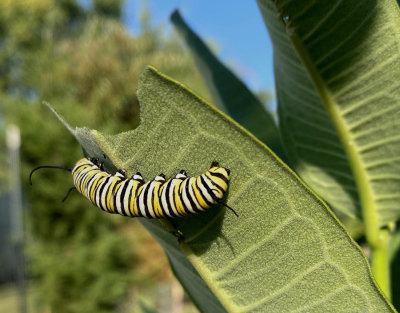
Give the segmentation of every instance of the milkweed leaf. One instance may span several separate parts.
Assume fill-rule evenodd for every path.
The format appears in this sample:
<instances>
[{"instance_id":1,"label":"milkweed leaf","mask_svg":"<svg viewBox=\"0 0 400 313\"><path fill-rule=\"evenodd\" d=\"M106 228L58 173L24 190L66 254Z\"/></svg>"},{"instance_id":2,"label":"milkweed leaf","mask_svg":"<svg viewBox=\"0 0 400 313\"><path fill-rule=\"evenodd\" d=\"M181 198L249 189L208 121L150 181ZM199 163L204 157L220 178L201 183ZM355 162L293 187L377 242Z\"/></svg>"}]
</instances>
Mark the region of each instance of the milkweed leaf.
<instances>
[{"instance_id":1,"label":"milkweed leaf","mask_svg":"<svg viewBox=\"0 0 400 313\"><path fill-rule=\"evenodd\" d=\"M282 136L291 164L308 185L334 207L351 216L361 218L361 205L376 220L379 227L400 219L400 49L400 10L394 0L340 1L281 1L257 0L273 42L279 118Z\"/></svg>"},{"instance_id":2,"label":"milkweed leaf","mask_svg":"<svg viewBox=\"0 0 400 313\"><path fill-rule=\"evenodd\" d=\"M259 139L269 146L272 150L282 158L284 153L280 138L279 132L271 114L263 106L261 102L233 72L219 60L196 33L189 27L180 14L178 9L171 14L171 20L183 39L184 39L192 54L198 69L205 81L212 95L215 102L220 109L224 111L236 121L255 135Z\"/></svg>"},{"instance_id":3,"label":"milkweed leaf","mask_svg":"<svg viewBox=\"0 0 400 313\"><path fill-rule=\"evenodd\" d=\"M204 213L165 221L139 219L142 223L164 247L176 275L201 312L364 312L394 312L372 279L368 264L362 252L322 201L311 192L292 171L263 144L231 119L203 101L179 84L152 68L147 68L141 76L137 94L140 101L141 111L141 123L135 130L111 136L79 128L72 130L90 156L94 147L99 147L117 168L125 169L129 176L139 170L147 181L163 171L169 178L183 168L192 176L198 175L206 170L214 159L231 170L231 179L226 202L238 212L239 218L223 207L217 206ZM173 231L179 231L182 237L179 245Z\"/></svg>"}]
</instances>

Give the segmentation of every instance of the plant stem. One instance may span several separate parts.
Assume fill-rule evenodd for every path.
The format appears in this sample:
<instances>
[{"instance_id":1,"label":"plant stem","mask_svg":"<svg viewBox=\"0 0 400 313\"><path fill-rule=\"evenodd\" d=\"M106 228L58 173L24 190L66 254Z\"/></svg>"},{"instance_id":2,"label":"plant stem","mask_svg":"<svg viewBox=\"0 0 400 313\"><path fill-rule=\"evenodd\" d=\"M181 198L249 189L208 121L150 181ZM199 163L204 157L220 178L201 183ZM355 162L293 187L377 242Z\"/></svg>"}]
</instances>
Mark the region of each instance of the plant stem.
<instances>
[{"instance_id":1,"label":"plant stem","mask_svg":"<svg viewBox=\"0 0 400 313\"><path fill-rule=\"evenodd\" d=\"M372 269L376 280L384 293L388 299L391 299L390 278L390 263L388 250L389 242L389 229L385 228L386 229L382 229L378 232L379 240L379 245L372 247L371 245L371 253Z\"/></svg>"}]
</instances>

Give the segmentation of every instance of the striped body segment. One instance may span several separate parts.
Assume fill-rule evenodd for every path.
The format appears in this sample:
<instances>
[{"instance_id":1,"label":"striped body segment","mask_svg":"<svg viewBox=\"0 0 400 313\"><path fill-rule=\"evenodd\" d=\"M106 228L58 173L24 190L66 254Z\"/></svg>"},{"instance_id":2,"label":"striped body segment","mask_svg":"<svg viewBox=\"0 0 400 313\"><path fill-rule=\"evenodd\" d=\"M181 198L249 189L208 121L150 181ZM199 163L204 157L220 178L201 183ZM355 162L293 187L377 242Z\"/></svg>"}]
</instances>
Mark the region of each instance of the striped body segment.
<instances>
[{"instance_id":1,"label":"striped body segment","mask_svg":"<svg viewBox=\"0 0 400 313\"><path fill-rule=\"evenodd\" d=\"M228 187L230 171L214 162L207 172L197 177L189 178L183 170L172 179L166 180L162 173L149 182L145 182L139 172L128 179L118 171L114 176L102 170L93 159L83 158L77 162L72 170L73 179L76 189L95 205L105 211L131 217L145 217L149 218L176 217L202 212L221 201Z\"/></svg>"}]
</instances>

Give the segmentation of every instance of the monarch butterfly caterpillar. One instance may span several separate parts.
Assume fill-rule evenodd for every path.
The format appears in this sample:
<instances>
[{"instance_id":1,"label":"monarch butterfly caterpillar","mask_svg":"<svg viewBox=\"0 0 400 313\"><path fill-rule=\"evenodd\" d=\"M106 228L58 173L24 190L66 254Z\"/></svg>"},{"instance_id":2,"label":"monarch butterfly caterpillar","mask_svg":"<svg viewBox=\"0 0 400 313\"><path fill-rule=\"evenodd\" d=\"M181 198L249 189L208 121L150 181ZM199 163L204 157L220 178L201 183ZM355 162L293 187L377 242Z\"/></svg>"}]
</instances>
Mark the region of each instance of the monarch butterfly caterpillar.
<instances>
[{"instance_id":1,"label":"monarch butterfly caterpillar","mask_svg":"<svg viewBox=\"0 0 400 313\"><path fill-rule=\"evenodd\" d=\"M217 162L213 162L207 172L197 177L188 178L186 171L182 170L173 178L166 180L164 174L160 174L150 181L146 183L139 172L127 179L121 170L114 175L105 172L102 164L98 164L98 160L93 158L84 158L77 161L73 169L57 166L40 166L32 170L29 177L30 183L33 172L41 168L56 168L71 171L75 187L71 188L64 199L65 200L71 190L75 188L95 205L106 212L119 214L124 216L133 217L159 218L164 217L177 217L202 212L216 204L221 204L233 211L237 215L233 209L221 201L227 189L230 176L230 170L220 166Z\"/></svg>"}]
</instances>

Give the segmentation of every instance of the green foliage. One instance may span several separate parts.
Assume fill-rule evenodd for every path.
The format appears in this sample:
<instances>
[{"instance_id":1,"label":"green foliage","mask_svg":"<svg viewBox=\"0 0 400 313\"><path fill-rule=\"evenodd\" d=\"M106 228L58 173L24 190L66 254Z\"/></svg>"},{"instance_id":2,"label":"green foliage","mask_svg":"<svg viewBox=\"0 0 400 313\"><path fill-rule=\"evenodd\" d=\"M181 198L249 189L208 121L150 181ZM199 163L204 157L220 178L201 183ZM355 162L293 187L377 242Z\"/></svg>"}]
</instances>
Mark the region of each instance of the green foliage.
<instances>
[{"instance_id":1,"label":"green foliage","mask_svg":"<svg viewBox=\"0 0 400 313\"><path fill-rule=\"evenodd\" d=\"M41 305L57 312L113 312L125 301L133 283L145 289L154 278L147 276L158 269L140 273L137 269L141 262L143 251L152 251L151 247L141 248L139 244L149 244L139 225L133 220L107 216L73 193L69 197L65 203L60 202L72 184L70 174L60 171L42 170L33 176L33 187L28 188L28 174L35 166L48 164L71 166L83 155L74 139L65 131L48 111L44 110L40 99L50 101L74 123L94 126L99 124L104 132L111 133L131 129L139 122L138 103L135 92L139 72L147 63L152 63L186 82L196 84L199 91L204 90L191 61L174 40L163 39L157 29L148 28L141 36L133 37L126 32L118 20L114 9L107 8L117 2L96 1L88 12L75 1L61 1L39 0L35 1L0 1L0 29L2 36L0 48L0 102L7 122L12 122L20 126L22 138L22 181L29 197L28 223L30 240L28 245L33 283Z\"/></svg>"},{"instance_id":2,"label":"green foliage","mask_svg":"<svg viewBox=\"0 0 400 313\"><path fill-rule=\"evenodd\" d=\"M170 220L168 232L162 227L163 221L141 220L142 224L150 231L164 247L175 272L198 307L205 312L281 312L283 308L313 312L395 312L371 279L367 260L325 204L320 200L298 179L296 175L263 144L234 122L174 82L150 68L141 77L138 89L138 95L141 106L141 125L135 130L112 136L81 128L71 131L89 154L100 158L104 152L115 166L127 170L128 177L140 169L145 179L151 179L162 171L170 178L182 167L194 176L203 172L214 159L232 170L228 200L228 204L237 210L239 218L219 206L203 214ZM183 235L180 245L171 233L172 229L179 230ZM208 287L214 293L211 297Z\"/></svg>"},{"instance_id":3,"label":"green foliage","mask_svg":"<svg viewBox=\"0 0 400 313\"><path fill-rule=\"evenodd\" d=\"M398 270L393 273L393 291L390 290L390 261L393 268L398 267L399 242L395 224L399 219L400 179L399 155L400 150L399 127L400 110L398 81L400 77L399 64L400 57L398 47L399 9L394 1L366 1L361 7L358 1L337 1L314 3L303 1L277 1L259 0L258 4L273 41L280 131L288 157L297 173L322 197L340 213L353 234L359 233L359 224L363 223L366 240L370 248L373 273L384 293L389 297L398 287ZM210 58L196 35L174 13L171 18L181 31L195 58L206 60ZM348 217L360 219L354 222Z\"/></svg>"},{"instance_id":4,"label":"green foliage","mask_svg":"<svg viewBox=\"0 0 400 313\"><path fill-rule=\"evenodd\" d=\"M217 206L205 214L166 221L140 220L164 248L174 273L202 312L396 312L384 295L391 296L390 275L400 275L395 269L391 274L389 264L398 269L400 237L395 225L399 218L399 98L399 8L394 0L342 1L321 2L258 0L259 7L273 39L281 140L293 167L293 171L253 135L186 89L152 68L147 69L141 77L137 97L134 93L138 71L150 63L189 85L193 75L188 59L182 55L175 41L166 42L150 27L147 15L142 18L143 34L136 39L127 35L116 19L119 15L121 2L94 1L89 13L73 0L57 2L38 0L31 16L22 5L2 4L0 30L4 38L0 51L3 92L0 96L7 113L23 127L25 166L73 163L80 155L69 155L74 142L38 111L37 98L44 97L73 125L83 125L98 129L72 128L64 122L88 155L101 158L104 152L108 157L108 172L122 167L130 174L140 170L147 180L163 171L169 178L183 168L193 175L201 174L214 159L233 170L227 201L239 214L239 218ZM137 261L134 248L126 249L127 239L122 229L135 227L131 220L106 215L87 207L79 198L70 198L67 208L59 203L65 174L43 172L33 196L32 219L34 266L49 307L66 312L113 311L126 294L129 282L142 277L132 270ZM262 110L259 100L211 52L176 12L172 19L185 39L215 102L261 139L271 145L278 137L272 117ZM351 234L363 234L371 252L372 268L378 287L362 252L330 210L315 194L319 195L341 214ZM16 16L26 16L26 22L12 23ZM173 233L178 230L184 235L179 244ZM399 290L398 279L393 279L392 292ZM196 90L203 95L205 89L195 81ZM46 137L38 144L39 133L52 134ZM26 29L36 30L26 36ZM302 177L312 190L298 178Z\"/></svg>"},{"instance_id":5,"label":"green foliage","mask_svg":"<svg viewBox=\"0 0 400 313\"><path fill-rule=\"evenodd\" d=\"M69 173L53 171L55 172L43 172L33 178L34 190L30 189L29 226L32 237L28 249L32 262L32 273L35 278L35 286L38 291L40 303L56 308L60 312L81 312L83 307L85 312L106 312L113 311L117 303L126 296L128 286L135 278L134 267L137 263L134 256L135 250L121 231L121 222L108 219L94 211L88 209L88 205L72 195L64 205L61 200L71 185ZM35 164L72 164L80 156L79 151L73 152L68 148L76 144L62 129L54 126L54 122L49 115L44 116L40 105L14 104L13 108L18 108L18 112L7 111L22 126L24 164L23 171L23 180L26 187L28 174ZM41 139L39 145L36 132L52 133L52 136ZM108 290L109 286L113 286L112 291Z\"/></svg>"},{"instance_id":6,"label":"green foliage","mask_svg":"<svg viewBox=\"0 0 400 313\"><path fill-rule=\"evenodd\" d=\"M302 5L289 3L279 7L279 17L289 16L285 24L276 17L277 9L267 1L258 1L275 46L276 75L280 105L280 123L288 151L296 169L313 188L335 207L353 216L362 217L360 202L364 210L367 205L364 199L370 193L379 228L399 218L398 201L400 186L400 180L394 177L400 170L400 161L396 159L400 152L399 137L400 125L398 121L399 107L395 100L400 89L390 83L400 72L397 66L399 57L395 35L399 25L398 7L391 1L383 1L378 5L373 1L368 1L360 7L358 1L342 4L336 1L307 8L306 2ZM310 28L314 16L327 18L318 28ZM368 180L366 190L360 190L362 184L358 179ZM335 41L325 33L334 27ZM308 9L308 15L304 17L298 12ZM305 109L298 102L307 103L309 109ZM342 16L341 24L336 20L337 16ZM344 15L350 6L351 14ZM292 100L296 93L296 101Z\"/></svg>"},{"instance_id":7,"label":"green foliage","mask_svg":"<svg viewBox=\"0 0 400 313\"><path fill-rule=\"evenodd\" d=\"M260 0L259 5L274 44L277 91L279 99L279 118L285 146L296 170L310 186L336 208L363 221L367 241L371 249L372 265L375 276L386 294L390 295L389 259L388 252L390 234L388 230L392 223L399 220L400 179L400 122L400 90L397 83L400 73L399 39L396 35L400 26L399 8L394 1L365 1L361 7L359 1L334 1L310 6L306 3L282 2L274 3Z\"/></svg>"},{"instance_id":8,"label":"green foliage","mask_svg":"<svg viewBox=\"0 0 400 313\"><path fill-rule=\"evenodd\" d=\"M265 109L260 101L225 65L221 63L205 44L201 40L188 26L177 10L171 16L171 20L177 29L185 40L193 55L200 72L205 80L214 100L219 108L228 114L244 127L248 129L262 141L268 145L274 152L283 157L283 150L278 130L271 115Z\"/></svg>"},{"instance_id":9,"label":"green foliage","mask_svg":"<svg viewBox=\"0 0 400 313\"><path fill-rule=\"evenodd\" d=\"M105 15L111 17L120 18L121 16L121 8L124 1L125 0L93 0L93 6L94 12L101 15Z\"/></svg>"}]
</instances>

